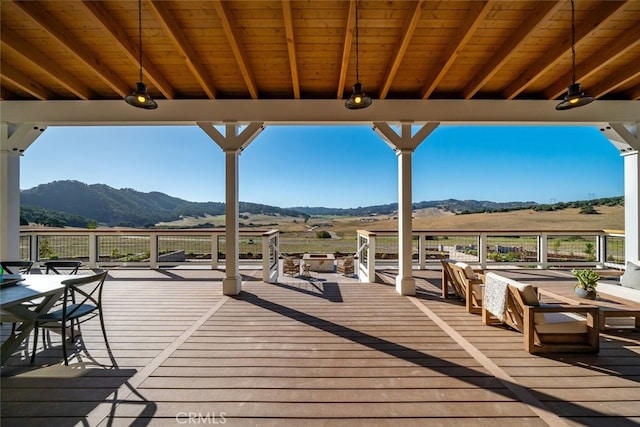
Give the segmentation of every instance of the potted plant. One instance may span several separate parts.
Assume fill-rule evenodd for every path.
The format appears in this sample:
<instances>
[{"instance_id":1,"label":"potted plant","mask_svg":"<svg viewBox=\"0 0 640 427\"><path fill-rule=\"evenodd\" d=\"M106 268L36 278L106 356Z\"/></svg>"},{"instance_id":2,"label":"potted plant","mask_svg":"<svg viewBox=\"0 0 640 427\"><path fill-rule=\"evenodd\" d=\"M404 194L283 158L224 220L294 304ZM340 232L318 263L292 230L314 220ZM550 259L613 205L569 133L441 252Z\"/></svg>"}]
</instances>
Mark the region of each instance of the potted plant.
<instances>
[{"instance_id":1,"label":"potted plant","mask_svg":"<svg viewBox=\"0 0 640 427\"><path fill-rule=\"evenodd\" d=\"M597 283L601 278L599 274L592 270L586 269L575 269L571 271L578 281L574 286L574 290L577 296L584 298L591 299L595 299L596 295L596 291Z\"/></svg>"}]
</instances>

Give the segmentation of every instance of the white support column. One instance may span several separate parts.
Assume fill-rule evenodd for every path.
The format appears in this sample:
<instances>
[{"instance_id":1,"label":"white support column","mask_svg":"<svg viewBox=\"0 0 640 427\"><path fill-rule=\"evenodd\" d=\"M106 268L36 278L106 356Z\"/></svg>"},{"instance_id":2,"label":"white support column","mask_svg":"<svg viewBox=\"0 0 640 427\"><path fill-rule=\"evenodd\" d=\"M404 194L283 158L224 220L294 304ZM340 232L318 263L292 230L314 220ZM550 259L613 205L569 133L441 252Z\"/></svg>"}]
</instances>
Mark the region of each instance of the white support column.
<instances>
[{"instance_id":1,"label":"white support column","mask_svg":"<svg viewBox=\"0 0 640 427\"><path fill-rule=\"evenodd\" d=\"M241 277L239 273L239 203L238 166L239 150L225 150L226 188L225 201L226 205L225 212L225 225L226 229L225 246L226 251L225 268L226 275L223 281L223 295L237 295L242 289Z\"/></svg>"},{"instance_id":2,"label":"white support column","mask_svg":"<svg viewBox=\"0 0 640 427\"><path fill-rule=\"evenodd\" d=\"M2 121L0 125L0 260L20 260L19 250L20 234L20 158L25 151L46 128L25 123L16 126Z\"/></svg>"},{"instance_id":3,"label":"white support column","mask_svg":"<svg viewBox=\"0 0 640 427\"><path fill-rule=\"evenodd\" d=\"M640 259L640 162L640 158L638 150L624 155L624 161L625 215L625 261Z\"/></svg>"},{"instance_id":4,"label":"white support column","mask_svg":"<svg viewBox=\"0 0 640 427\"><path fill-rule=\"evenodd\" d=\"M415 150L439 124L434 122L425 124L413 135L411 123L401 123L400 134L396 133L387 122L375 122L374 129L398 155L398 201L399 273L396 279L396 291L402 295L415 295L415 281L412 272L412 155Z\"/></svg>"},{"instance_id":5,"label":"white support column","mask_svg":"<svg viewBox=\"0 0 640 427\"><path fill-rule=\"evenodd\" d=\"M226 250L225 267L225 276L222 290L224 295L238 295L242 289L242 283L239 269L239 157L242 152L264 128L263 123L251 123L239 133L239 123L225 123L225 135L221 134L214 126L212 122L204 122L197 125L221 147L225 154L225 208L225 246Z\"/></svg>"},{"instance_id":6,"label":"white support column","mask_svg":"<svg viewBox=\"0 0 640 427\"><path fill-rule=\"evenodd\" d=\"M402 149L398 151L398 214L399 256L399 273L396 279L396 291L402 295L415 295L415 280L412 273L412 155L414 150L410 149Z\"/></svg>"},{"instance_id":7,"label":"white support column","mask_svg":"<svg viewBox=\"0 0 640 427\"><path fill-rule=\"evenodd\" d=\"M639 132L640 122L633 123L607 123L600 126L600 130L620 152L624 159L625 235L625 261L640 259L640 160L638 154L640 150L640 137Z\"/></svg>"}]
</instances>

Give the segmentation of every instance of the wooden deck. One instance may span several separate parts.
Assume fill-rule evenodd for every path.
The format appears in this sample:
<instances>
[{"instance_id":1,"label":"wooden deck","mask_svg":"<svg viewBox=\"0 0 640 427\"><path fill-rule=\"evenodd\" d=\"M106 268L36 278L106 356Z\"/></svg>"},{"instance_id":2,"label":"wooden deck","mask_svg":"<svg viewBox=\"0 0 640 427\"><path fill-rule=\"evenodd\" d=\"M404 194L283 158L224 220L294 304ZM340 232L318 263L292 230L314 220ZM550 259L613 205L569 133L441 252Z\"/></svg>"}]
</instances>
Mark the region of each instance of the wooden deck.
<instances>
[{"instance_id":1,"label":"wooden deck","mask_svg":"<svg viewBox=\"0 0 640 427\"><path fill-rule=\"evenodd\" d=\"M82 325L83 350L70 359L69 368L61 365L61 351L54 333L52 346L38 352L34 368L18 354L2 369L2 426L167 426L205 424L276 426L358 425L501 426L628 426L640 424L640 331L609 332L601 335L601 352L597 355L556 355L532 356L524 351L520 333L483 325L480 316L468 314L460 301L440 299L440 271L416 271L419 294L415 297L398 296L393 286L382 283L362 283L332 274L315 273L312 280L283 277L280 284L263 284L260 271L244 271L243 293L237 297L221 296L222 272L207 270L111 270L105 290L107 331L115 360L108 357L97 322Z\"/></svg>"}]
</instances>

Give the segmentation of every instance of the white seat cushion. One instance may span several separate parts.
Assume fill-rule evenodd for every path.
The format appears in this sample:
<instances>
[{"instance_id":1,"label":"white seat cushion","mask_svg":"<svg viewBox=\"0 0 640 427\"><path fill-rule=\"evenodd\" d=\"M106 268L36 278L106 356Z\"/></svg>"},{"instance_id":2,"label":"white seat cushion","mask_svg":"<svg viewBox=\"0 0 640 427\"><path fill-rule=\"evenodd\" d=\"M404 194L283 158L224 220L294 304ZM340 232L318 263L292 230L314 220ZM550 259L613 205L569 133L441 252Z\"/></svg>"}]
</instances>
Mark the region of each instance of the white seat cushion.
<instances>
[{"instance_id":1,"label":"white seat cushion","mask_svg":"<svg viewBox=\"0 0 640 427\"><path fill-rule=\"evenodd\" d=\"M538 333L587 333L587 321L576 316L565 313L536 313L534 317L534 321L536 325L536 329Z\"/></svg>"}]
</instances>

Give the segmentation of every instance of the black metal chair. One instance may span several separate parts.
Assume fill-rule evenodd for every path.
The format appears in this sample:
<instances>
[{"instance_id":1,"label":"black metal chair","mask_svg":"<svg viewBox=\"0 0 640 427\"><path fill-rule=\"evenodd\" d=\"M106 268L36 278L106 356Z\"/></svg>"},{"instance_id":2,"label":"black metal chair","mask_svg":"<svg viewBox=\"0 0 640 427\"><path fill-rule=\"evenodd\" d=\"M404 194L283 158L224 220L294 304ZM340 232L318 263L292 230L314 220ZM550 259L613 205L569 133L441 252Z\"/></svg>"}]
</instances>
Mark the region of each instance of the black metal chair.
<instances>
[{"instance_id":1,"label":"black metal chair","mask_svg":"<svg viewBox=\"0 0 640 427\"><path fill-rule=\"evenodd\" d=\"M82 264L81 261L48 261L44 263L46 269L45 274L51 274L49 273L60 274L70 274L72 275L77 274L78 270Z\"/></svg>"},{"instance_id":2,"label":"black metal chair","mask_svg":"<svg viewBox=\"0 0 640 427\"><path fill-rule=\"evenodd\" d=\"M28 274L30 271L34 263L31 261L2 261L0 264L3 270L6 274ZM11 334L15 333L16 325L15 321L12 324Z\"/></svg>"},{"instance_id":3,"label":"black metal chair","mask_svg":"<svg viewBox=\"0 0 640 427\"><path fill-rule=\"evenodd\" d=\"M111 353L104 324L102 304L102 293L107 271L92 275L83 275L63 281L65 288L63 299L63 305L59 308L52 310L36 319L31 364L35 362L35 354L37 346L38 328L45 327L60 326L61 332L63 352L65 365L68 365L67 350L67 329L71 330L71 343L75 342L75 333L73 326L75 321L78 325L99 315L103 335L107 350ZM75 301L72 300L71 295L75 295Z\"/></svg>"},{"instance_id":4,"label":"black metal chair","mask_svg":"<svg viewBox=\"0 0 640 427\"><path fill-rule=\"evenodd\" d=\"M33 265L33 261L2 261L0 264L3 270L8 274L25 274L29 273Z\"/></svg>"}]
</instances>

